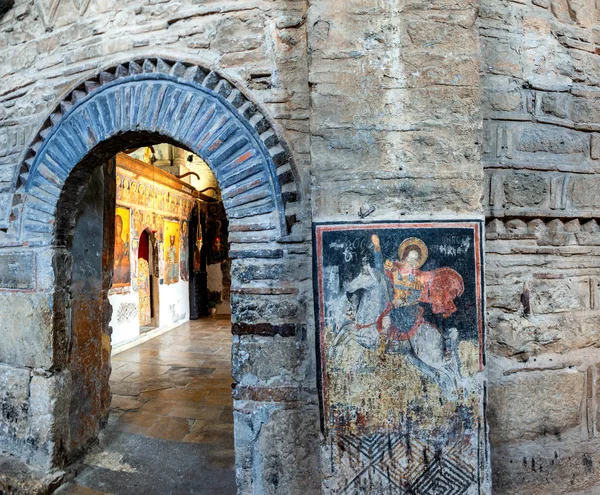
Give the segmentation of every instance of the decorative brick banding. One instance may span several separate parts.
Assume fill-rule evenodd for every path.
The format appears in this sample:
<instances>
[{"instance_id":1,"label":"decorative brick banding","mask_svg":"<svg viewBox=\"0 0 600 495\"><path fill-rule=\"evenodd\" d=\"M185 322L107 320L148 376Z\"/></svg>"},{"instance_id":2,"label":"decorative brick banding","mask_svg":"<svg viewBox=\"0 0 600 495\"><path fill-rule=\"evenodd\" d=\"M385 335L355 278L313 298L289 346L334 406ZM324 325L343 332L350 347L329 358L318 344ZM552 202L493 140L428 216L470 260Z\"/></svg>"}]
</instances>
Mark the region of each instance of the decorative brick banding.
<instances>
[{"instance_id":1,"label":"decorative brick banding","mask_svg":"<svg viewBox=\"0 0 600 495\"><path fill-rule=\"evenodd\" d=\"M296 402L301 400L301 390L294 387L281 387L277 388L273 387L262 387L236 386L233 391L233 395L235 400L258 401L287 402Z\"/></svg>"},{"instance_id":2,"label":"decorative brick banding","mask_svg":"<svg viewBox=\"0 0 600 495\"><path fill-rule=\"evenodd\" d=\"M264 323L249 324L243 323L232 323L232 333L235 335L248 335L271 336L275 336L290 337L305 334L306 332L306 325L301 324L289 323L276 324Z\"/></svg>"}]
</instances>

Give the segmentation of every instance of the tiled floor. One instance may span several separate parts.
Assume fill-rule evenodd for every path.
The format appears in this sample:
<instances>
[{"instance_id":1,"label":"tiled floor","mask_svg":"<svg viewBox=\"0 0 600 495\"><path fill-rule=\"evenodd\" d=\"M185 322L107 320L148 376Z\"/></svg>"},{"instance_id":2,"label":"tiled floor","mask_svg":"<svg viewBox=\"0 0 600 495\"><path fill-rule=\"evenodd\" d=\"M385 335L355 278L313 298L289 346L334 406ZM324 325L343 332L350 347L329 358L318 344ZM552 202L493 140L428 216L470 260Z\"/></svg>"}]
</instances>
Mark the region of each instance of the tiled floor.
<instances>
[{"instance_id":1,"label":"tiled floor","mask_svg":"<svg viewBox=\"0 0 600 495\"><path fill-rule=\"evenodd\" d=\"M109 422L102 435L99 446L86 457L84 467L75 480L59 490L60 494L77 494L188 493L206 494L235 493L232 398L231 393L231 330L229 317L213 317L186 323L175 329L136 347L123 352L112 358L111 388L113 395Z\"/></svg>"}]
</instances>

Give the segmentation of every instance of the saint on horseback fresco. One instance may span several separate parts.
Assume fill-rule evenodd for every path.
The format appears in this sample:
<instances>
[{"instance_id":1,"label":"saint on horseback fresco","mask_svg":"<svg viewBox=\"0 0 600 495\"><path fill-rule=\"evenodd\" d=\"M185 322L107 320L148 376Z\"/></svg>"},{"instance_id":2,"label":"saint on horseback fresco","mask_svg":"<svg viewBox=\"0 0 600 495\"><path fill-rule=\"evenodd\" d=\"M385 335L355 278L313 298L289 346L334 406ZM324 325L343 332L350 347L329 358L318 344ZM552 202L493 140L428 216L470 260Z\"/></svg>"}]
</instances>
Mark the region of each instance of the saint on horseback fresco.
<instances>
[{"instance_id":1,"label":"saint on horseback fresco","mask_svg":"<svg viewBox=\"0 0 600 495\"><path fill-rule=\"evenodd\" d=\"M475 480L482 461L479 450L485 445L482 380L483 319L480 228L479 222L353 224L324 224L315 226L316 299L318 303L319 351L321 362L321 395L324 432L330 438L331 466L344 466L330 476L329 487L333 493L419 493L419 487L439 482L451 471L432 468L430 460L435 458L459 477L450 483L457 488L449 493L476 494Z\"/></svg>"}]
</instances>

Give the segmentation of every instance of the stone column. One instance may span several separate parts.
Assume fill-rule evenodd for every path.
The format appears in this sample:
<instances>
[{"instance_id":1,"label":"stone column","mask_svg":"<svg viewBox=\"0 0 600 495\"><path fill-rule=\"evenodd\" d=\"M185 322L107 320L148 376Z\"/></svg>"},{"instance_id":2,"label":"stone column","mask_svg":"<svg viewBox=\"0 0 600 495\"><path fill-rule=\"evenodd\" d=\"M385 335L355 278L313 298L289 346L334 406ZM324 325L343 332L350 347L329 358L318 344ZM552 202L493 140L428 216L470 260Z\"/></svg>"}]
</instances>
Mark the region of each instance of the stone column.
<instances>
[{"instance_id":1,"label":"stone column","mask_svg":"<svg viewBox=\"0 0 600 495\"><path fill-rule=\"evenodd\" d=\"M378 492L408 487L418 493L428 493L427 483L462 487L465 493L490 494L490 476L485 417L485 350L482 291L472 301L479 309L460 322L453 311L441 311L428 297L438 282L426 289L424 280L442 266L461 276L466 294L472 271L481 280L481 234L483 177L480 160L481 126L479 65L481 60L477 24L478 1L462 0L455 2L411 2L376 2L361 0L343 4L319 0L311 2L307 24L310 50L312 198L313 222L340 222L344 224L314 229L315 283L320 322L321 390L323 429L326 440L322 457L324 492L347 489ZM368 293L372 305L384 304L367 319L367 307L361 307L361 294L350 287L350 281L385 285L385 275L396 280L393 295ZM427 346L440 350L434 371L413 358L419 354L417 340L435 327ZM444 221L460 223L460 219L473 219L473 238L445 230ZM401 247L408 237L419 237L411 243L418 252L418 267L406 265ZM457 353L455 379L459 386L447 384L439 373L453 358ZM335 294L327 277L333 265L344 274ZM450 480L444 466L455 467L460 479ZM437 474L427 468L434 457L441 467ZM460 430L472 445L463 449ZM387 222L412 221L411 227ZM382 413L382 402L389 406L389 415ZM443 434L433 432L433 423L437 423ZM455 274L456 294L462 290ZM446 414L469 409L470 414ZM472 251L460 251L462 242ZM432 237L431 226L441 229ZM459 309L465 295L456 299ZM446 412L437 415L439 404ZM480 334L470 333L479 326Z\"/></svg>"}]
</instances>

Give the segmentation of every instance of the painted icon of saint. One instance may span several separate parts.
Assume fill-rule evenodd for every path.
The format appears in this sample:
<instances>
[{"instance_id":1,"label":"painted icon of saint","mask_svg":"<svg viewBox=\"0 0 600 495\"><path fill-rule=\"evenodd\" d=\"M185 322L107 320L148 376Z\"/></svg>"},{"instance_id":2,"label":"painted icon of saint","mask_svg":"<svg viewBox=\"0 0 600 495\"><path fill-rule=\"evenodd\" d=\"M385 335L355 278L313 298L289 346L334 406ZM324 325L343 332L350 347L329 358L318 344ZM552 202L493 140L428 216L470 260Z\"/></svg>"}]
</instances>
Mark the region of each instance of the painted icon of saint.
<instances>
[{"instance_id":1,"label":"painted icon of saint","mask_svg":"<svg viewBox=\"0 0 600 495\"><path fill-rule=\"evenodd\" d=\"M123 218L120 214L116 214L115 219L115 238L113 284L128 285L130 282L130 267L129 244L129 235L123 232L125 222Z\"/></svg>"},{"instance_id":2,"label":"painted icon of saint","mask_svg":"<svg viewBox=\"0 0 600 495\"><path fill-rule=\"evenodd\" d=\"M177 249L175 243L176 236L172 234L169 238L170 243L168 248L167 255L168 274L167 275L168 283L173 283L177 282L179 277L178 268L178 260Z\"/></svg>"},{"instance_id":3,"label":"painted icon of saint","mask_svg":"<svg viewBox=\"0 0 600 495\"><path fill-rule=\"evenodd\" d=\"M181 232L180 243L180 257L179 261L180 265L180 274L181 280L185 281L189 281L189 250L188 243L189 245L188 230L188 222L182 219L180 231Z\"/></svg>"},{"instance_id":4,"label":"painted icon of saint","mask_svg":"<svg viewBox=\"0 0 600 495\"><path fill-rule=\"evenodd\" d=\"M445 267L430 271L419 270L428 259L428 248L422 240L412 237L404 240L398 248L398 260L383 260L378 236L373 235L372 240L376 268L384 272L391 287L390 300L376 322L380 337L380 347L385 346L386 352L396 352L399 343L411 339L424 324L433 327L431 323L425 321L423 303L431 305L432 313L447 318L457 310L454 300L464 292L464 283L460 274L449 267Z\"/></svg>"}]
</instances>

